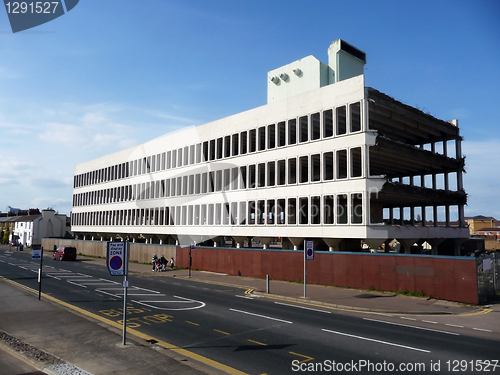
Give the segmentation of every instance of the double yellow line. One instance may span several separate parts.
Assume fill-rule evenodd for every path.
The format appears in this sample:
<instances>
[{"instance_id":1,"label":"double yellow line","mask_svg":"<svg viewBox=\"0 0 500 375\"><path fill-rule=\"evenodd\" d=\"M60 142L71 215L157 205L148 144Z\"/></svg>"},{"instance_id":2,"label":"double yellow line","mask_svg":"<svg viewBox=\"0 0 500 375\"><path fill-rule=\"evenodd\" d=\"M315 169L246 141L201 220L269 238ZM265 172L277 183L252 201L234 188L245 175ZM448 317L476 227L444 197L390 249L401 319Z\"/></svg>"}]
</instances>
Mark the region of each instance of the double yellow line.
<instances>
[{"instance_id":1,"label":"double yellow line","mask_svg":"<svg viewBox=\"0 0 500 375\"><path fill-rule=\"evenodd\" d=\"M248 375L248 374L223 364L181 348L177 346L155 338L157 342L155 345L159 346L172 351L176 353L209 366L216 369L232 375ZM91 318L94 319L118 329L122 329L123 325L90 312L60 300L44 293L42 293L43 297L53 302ZM38 291L8 279L0 275L0 280L4 281L10 284L34 294L38 294ZM139 338L150 341L151 337L135 329L127 328L127 332Z\"/></svg>"}]
</instances>

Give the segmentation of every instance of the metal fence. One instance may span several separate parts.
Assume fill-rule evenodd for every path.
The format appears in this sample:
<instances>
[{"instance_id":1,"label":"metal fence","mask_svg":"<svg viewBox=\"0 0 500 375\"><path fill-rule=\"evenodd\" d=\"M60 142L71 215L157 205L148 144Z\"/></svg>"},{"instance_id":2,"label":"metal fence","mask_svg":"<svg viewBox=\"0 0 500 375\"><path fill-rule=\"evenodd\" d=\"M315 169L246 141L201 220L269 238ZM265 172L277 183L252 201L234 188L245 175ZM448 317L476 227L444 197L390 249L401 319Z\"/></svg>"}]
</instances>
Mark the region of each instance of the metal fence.
<instances>
[{"instance_id":1,"label":"metal fence","mask_svg":"<svg viewBox=\"0 0 500 375\"><path fill-rule=\"evenodd\" d=\"M500 253L491 253L489 254L481 254L476 258L477 264L478 286L479 303L483 303L500 298Z\"/></svg>"}]
</instances>

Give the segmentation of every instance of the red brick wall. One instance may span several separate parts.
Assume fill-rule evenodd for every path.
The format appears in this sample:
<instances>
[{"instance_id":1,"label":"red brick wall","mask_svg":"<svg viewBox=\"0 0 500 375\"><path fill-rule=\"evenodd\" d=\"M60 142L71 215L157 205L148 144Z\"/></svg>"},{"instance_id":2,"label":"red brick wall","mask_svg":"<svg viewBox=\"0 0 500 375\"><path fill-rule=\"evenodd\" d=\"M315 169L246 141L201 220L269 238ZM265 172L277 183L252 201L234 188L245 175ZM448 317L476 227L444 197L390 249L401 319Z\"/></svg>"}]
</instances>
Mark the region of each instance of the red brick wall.
<instances>
[{"instance_id":1,"label":"red brick wall","mask_svg":"<svg viewBox=\"0 0 500 375\"><path fill-rule=\"evenodd\" d=\"M358 254L335 252L317 252L314 259L307 262L307 283L366 289L372 288L387 291L397 291L422 292L426 295L441 299L475 304L479 302L478 297L477 272L475 259L403 255L377 254ZM193 250L193 269L224 273L243 276L264 278L268 274L273 280L303 281L303 251L269 250L257 250L226 248L211 248L201 247ZM189 248L177 248L176 261L178 266L187 268L189 264Z\"/></svg>"}]
</instances>

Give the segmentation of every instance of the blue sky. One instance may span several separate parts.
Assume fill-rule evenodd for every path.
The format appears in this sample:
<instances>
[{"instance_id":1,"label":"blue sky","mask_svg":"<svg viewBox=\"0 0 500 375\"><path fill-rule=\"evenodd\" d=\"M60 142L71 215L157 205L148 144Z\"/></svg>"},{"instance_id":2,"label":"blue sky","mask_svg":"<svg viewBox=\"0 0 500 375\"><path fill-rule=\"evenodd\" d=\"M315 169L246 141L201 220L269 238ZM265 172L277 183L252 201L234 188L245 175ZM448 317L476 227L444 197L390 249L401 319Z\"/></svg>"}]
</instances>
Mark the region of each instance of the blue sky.
<instances>
[{"instance_id":1,"label":"blue sky","mask_svg":"<svg viewBox=\"0 0 500 375\"><path fill-rule=\"evenodd\" d=\"M267 72L310 54L327 63L327 49L331 42L340 38L366 52L365 80L367 85L444 120L459 118L467 172L463 180L470 199L465 214L500 217L500 175L495 167L500 143L498 92L500 81L500 1L438 1L228 0L82 0L72 11L54 21L13 35L5 11L0 9L0 209L5 212L7 206L53 208L68 215L71 210L72 182L75 165L152 139L179 128L202 124L266 104Z\"/></svg>"}]
</instances>

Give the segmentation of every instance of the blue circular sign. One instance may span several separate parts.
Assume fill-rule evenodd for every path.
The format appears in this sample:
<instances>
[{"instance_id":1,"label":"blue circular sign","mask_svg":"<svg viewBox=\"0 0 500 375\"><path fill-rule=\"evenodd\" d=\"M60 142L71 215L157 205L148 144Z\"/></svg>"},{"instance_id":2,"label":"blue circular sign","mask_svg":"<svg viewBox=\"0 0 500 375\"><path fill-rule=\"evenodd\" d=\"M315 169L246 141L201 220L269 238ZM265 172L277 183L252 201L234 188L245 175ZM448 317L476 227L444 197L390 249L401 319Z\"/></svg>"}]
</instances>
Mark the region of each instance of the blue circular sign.
<instances>
[{"instance_id":1,"label":"blue circular sign","mask_svg":"<svg viewBox=\"0 0 500 375\"><path fill-rule=\"evenodd\" d=\"M109 263L111 268L114 270L118 270L122 267L123 261L121 257L119 256L116 256L112 257Z\"/></svg>"}]
</instances>

